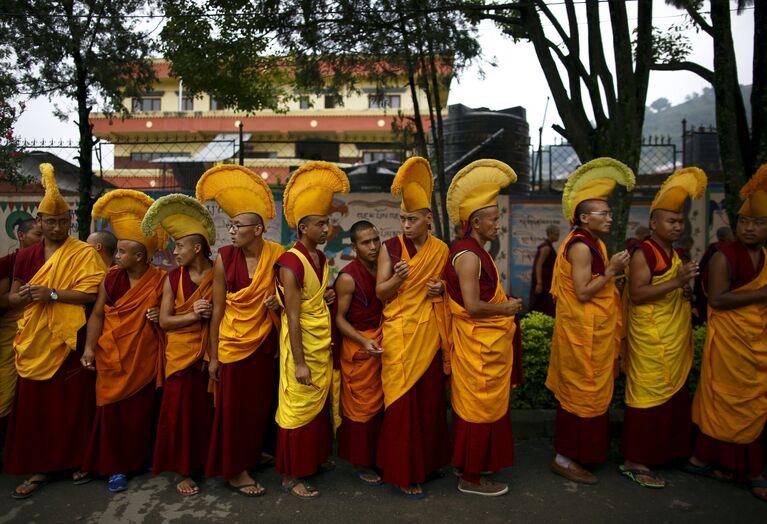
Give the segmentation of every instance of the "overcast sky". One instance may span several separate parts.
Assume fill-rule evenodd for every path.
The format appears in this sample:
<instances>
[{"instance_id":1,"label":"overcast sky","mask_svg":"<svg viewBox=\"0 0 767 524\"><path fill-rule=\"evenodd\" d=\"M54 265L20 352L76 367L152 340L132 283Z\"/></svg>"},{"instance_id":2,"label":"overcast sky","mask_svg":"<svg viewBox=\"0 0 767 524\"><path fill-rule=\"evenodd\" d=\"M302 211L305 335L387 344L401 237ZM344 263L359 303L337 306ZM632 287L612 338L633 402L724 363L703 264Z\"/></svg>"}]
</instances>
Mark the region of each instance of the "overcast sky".
<instances>
[{"instance_id":1,"label":"overcast sky","mask_svg":"<svg viewBox=\"0 0 767 524\"><path fill-rule=\"evenodd\" d=\"M524 42L514 43L499 32L492 22L484 22L479 28L479 37L485 58L496 63L498 67L492 67L486 62L472 66L451 86L449 104L461 103L471 107L487 107L494 110L521 105L526 108L532 143L538 144L538 129L542 124L549 89L538 63L532 45ZM18 121L17 134L24 138L47 139L77 139L77 128L73 119L64 123L53 117L53 105L43 98L28 102L25 112ZM674 104L682 103L689 94L702 91L708 84L694 74L685 72L651 72L647 105L658 98L666 97ZM732 17L740 84L750 84L754 32L752 11L747 11L738 17L734 12ZM692 44L691 60L711 68L713 53L711 39L707 34L689 31ZM685 20L682 12L666 5L663 0L656 0L654 8L654 24L662 29ZM559 136L551 129L551 125L560 121L553 101L551 99L544 126L544 144L550 143ZM610 24L606 9L603 5L603 38L610 39ZM74 115L75 103L68 101L59 101L59 105ZM629 2L629 23L635 23L634 2ZM552 5L552 9L564 20L565 15L561 6ZM585 38L586 26L581 23L580 28ZM484 71L484 79L480 75L480 69ZM608 53L612 45L607 45Z\"/></svg>"}]
</instances>

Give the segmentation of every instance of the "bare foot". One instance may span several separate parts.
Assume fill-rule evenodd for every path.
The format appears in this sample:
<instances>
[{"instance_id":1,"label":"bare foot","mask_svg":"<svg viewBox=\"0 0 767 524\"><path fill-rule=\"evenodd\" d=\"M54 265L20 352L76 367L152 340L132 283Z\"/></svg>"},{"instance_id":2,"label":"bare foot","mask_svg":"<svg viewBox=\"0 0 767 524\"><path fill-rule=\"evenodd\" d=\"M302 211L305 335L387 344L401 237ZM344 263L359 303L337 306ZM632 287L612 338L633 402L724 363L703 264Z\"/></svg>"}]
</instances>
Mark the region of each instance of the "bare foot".
<instances>
[{"instance_id":1,"label":"bare foot","mask_svg":"<svg viewBox=\"0 0 767 524\"><path fill-rule=\"evenodd\" d=\"M420 499L426 497L420 484L411 484L410 486L404 487L400 486L399 488L406 497L414 499Z\"/></svg>"},{"instance_id":2,"label":"bare foot","mask_svg":"<svg viewBox=\"0 0 767 524\"><path fill-rule=\"evenodd\" d=\"M176 490L180 495L185 496L189 496L199 494L200 490L198 486L193 479L189 478L185 478L176 484Z\"/></svg>"},{"instance_id":3,"label":"bare foot","mask_svg":"<svg viewBox=\"0 0 767 524\"><path fill-rule=\"evenodd\" d=\"M265 493L266 489L252 478L246 470L238 475L228 480L229 486L243 495L251 497L259 496Z\"/></svg>"},{"instance_id":4,"label":"bare foot","mask_svg":"<svg viewBox=\"0 0 767 524\"><path fill-rule=\"evenodd\" d=\"M48 476L41 474L35 474L17 486L12 494L12 497L18 499L23 499L29 497L36 491L42 488L49 480Z\"/></svg>"},{"instance_id":5,"label":"bare foot","mask_svg":"<svg viewBox=\"0 0 767 524\"><path fill-rule=\"evenodd\" d=\"M318 497L320 496L320 492L305 480L298 478L283 477L282 486L285 491L298 498L305 499Z\"/></svg>"}]
</instances>

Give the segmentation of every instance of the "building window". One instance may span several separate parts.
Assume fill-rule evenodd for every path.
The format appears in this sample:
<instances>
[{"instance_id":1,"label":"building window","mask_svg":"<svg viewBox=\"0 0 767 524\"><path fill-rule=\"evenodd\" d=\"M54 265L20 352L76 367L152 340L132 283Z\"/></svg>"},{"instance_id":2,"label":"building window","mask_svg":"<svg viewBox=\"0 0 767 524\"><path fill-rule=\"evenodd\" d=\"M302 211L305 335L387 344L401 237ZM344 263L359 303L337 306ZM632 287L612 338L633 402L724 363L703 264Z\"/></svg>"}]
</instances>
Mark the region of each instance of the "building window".
<instances>
[{"instance_id":1,"label":"building window","mask_svg":"<svg viewBox=\"0 0 767 524\"><path fill-rule=\"evenodd\" d=\"M303 96L299 97L299 108L302 109L309 109L310 107L310 100L308 96Z\"/></svg>"},{"instance_id":2,"label":"building window","mask_svg":"<svg viewBox=\"0 0 767 524\"><path fill-rule=\"evenodd\" d=\"M403 159L401 153L393 151L363 151L363 163L369 163L383 160L402 161Z\"/></svg>"},{"instance_id":3,"label":"building window","mask_svg":"<svg viewBox=\"0 0 767 524\"><path fill-rule=\"evenodd\" d=\"M255 152L246 153L247 158L270 159L277 158L277 152L273 151L253 151Z\"/></svg>"},{"instance_id":4,"label":"building window","mask_svg":"<svg viewBox=\"0 0 767 524\"><path fill-rule=\"evenodd\" d=\"M190 153L186 152L130 152L130 159L133 161L150 161L161 158L174 157L183 157L185 158L190 157Z\"/></svg>"},{"instance_id":5,"label":"building window","mask_svg":"<svg viewBox=\"0 0 767 524\"><path fill-rule=\"evenodd\" d=\"M332 109L336 107L336 97L332 95L325 95L324 98L324 108L327 109Z\"/></svg>"},{"instance_id":6,"label":"building window","mask_svg":"<svg viewBox=\"0 0 767 524\"><path fill-rule=\"evenodd\" d=\"M182 111L193 111L194 109L194 102L193 98L189 97L184 97L182 100Z\"/></svg>"},{"instance_id":7,"label":"building window","mask_svg":"<svg viewBox=\"0 0 767 524\"><path fill-rule=\"evenodd\" d=\"M156 98L153 97L149 98L133 98L132 108L133 112L140 112L161 111L161 98Z\"/></svg>"},{"instance_id":8,"label":"building window","mask_svg":"<svg viewBox=\"0 0 767 524\"><path fill-rule=\"evenodd\" d=\"M210 99L210 104L209 109L212 111L218 110L222 110L224 109L224 105L219 101L218 100L211 96Z\"/></svg>"},{"instance_id":9,"label":"building window","mask_svg":"<svg viewBox=\"0 0 767 524\"><path fill-rule=\"evenodd\" d=\"M385 95L381 96L373 95L368 95L368 107L372 109L380 109L384 108L389 109L399 109L401 106L401 95Z\"/></svg>"}]
</instances>

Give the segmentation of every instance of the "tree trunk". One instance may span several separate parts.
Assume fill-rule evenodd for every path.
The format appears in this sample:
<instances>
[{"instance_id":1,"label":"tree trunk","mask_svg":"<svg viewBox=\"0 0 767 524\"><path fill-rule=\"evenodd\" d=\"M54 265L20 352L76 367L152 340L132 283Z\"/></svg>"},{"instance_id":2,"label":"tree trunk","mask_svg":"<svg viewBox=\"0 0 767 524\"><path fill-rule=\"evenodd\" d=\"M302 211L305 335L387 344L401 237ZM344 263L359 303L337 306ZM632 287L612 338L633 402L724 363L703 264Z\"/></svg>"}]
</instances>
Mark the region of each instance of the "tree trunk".
<instances>
[{"instance_id":1,"label":"tree trunk","mask_svg":"<svg viewBox=\"0 0 767 524\"><path fill-rule=\"evenodd\" d=\"M82 240L86 240L90 232L92 205L92 155L93 139L92 126L89 120L89 116L91 109L88 104L87 74L83 67L80 58L75 56L76 80L76 96L78 107L79 150L79 182L78 187L79 199L77 207L78 237Z\"/></svg>"},{"instance_id":2,"label":"tree trunk","mask_svg":"<svg viewBox=\"0 0 767 524\"><path fill-rule=\"evenodd\" d=\"M753 8L754 20L754 41L753 74L751 100L752 149L755 156L754 161L754 168L767 162L767 3L760 1L756 1Z\"/></svg>"}]
</instances>

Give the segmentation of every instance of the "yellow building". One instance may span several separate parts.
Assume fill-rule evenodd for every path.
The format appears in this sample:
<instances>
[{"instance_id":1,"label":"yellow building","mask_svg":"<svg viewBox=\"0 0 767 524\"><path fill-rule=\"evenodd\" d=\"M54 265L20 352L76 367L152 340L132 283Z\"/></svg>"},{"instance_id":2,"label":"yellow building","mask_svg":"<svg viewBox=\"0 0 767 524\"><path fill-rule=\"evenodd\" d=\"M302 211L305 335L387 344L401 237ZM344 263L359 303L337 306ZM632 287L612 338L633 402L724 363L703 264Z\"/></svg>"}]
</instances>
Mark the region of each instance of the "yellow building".
<instances>
[{"instance_id":1,"label":"yellow building","mask_svg":"<svg viewBox=\"0 0 767 524\"><path fill-rule=\"evenodd\" d=\"M413 117L413 103L407 85L377 91L372 84L360 87L359 92L344 96L340 105L333 96L301 96L289 103L287 114L267 110L246 114L225 108L207 93L193 97L184 89L183 81L170 75L168 62L159 61L154 65L158 83L141 98L126 98L125 105L132 113L132 118L111 120L104 114L94 113L91 118L95 136L114 145L114 168L104 173L104 178L118 186L162 190L191 189L203 170L217 162L236 161L240 155L240 137L242 135L244 163L270 183L284 183L291 168L309 160L324 160L346 165L386 159L399 161L407 152L401 142L401 136L392 128L399 116ZM428 107L424 94L418 104L423 108ZM423 124L428 129L428 116ZM443 100L447 100L447 93L442 93Z\"/></svg>"}]
</instances>

